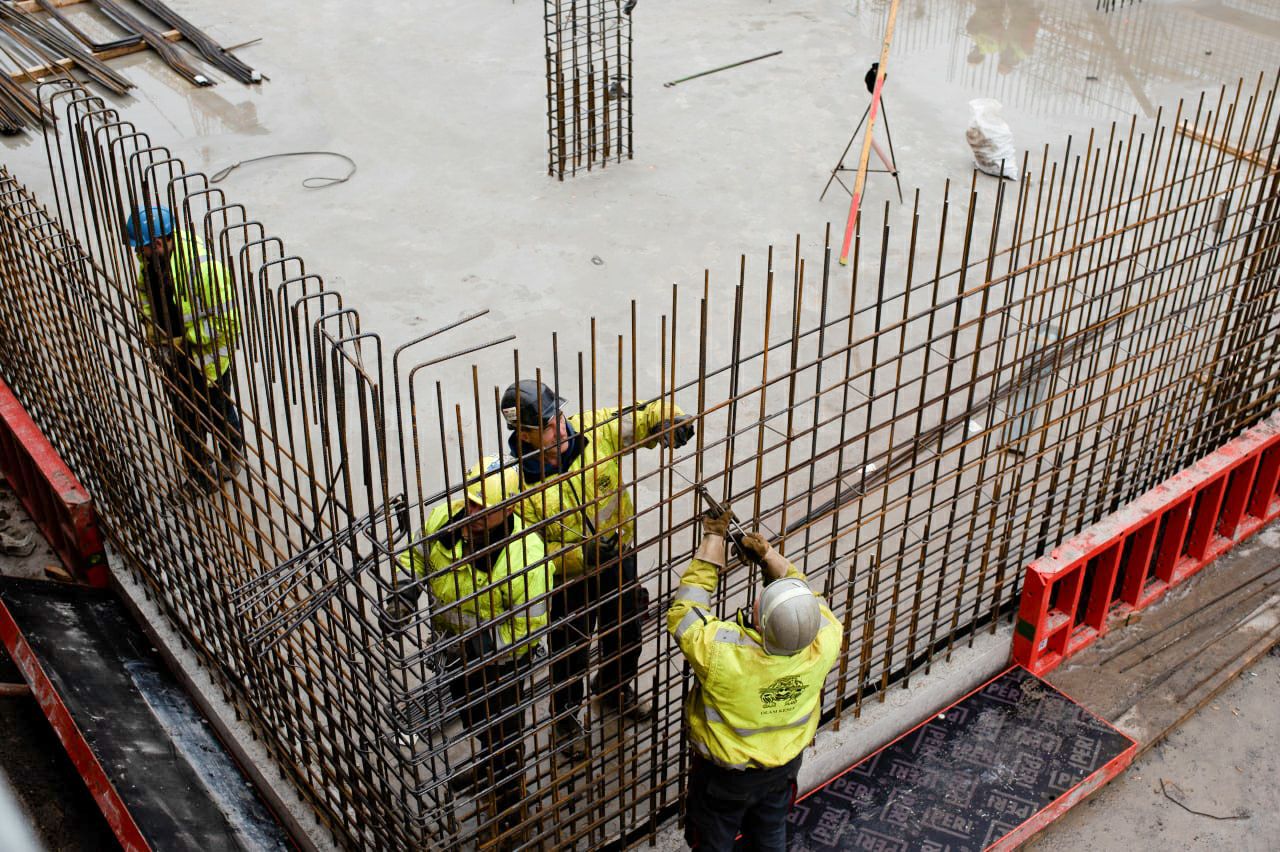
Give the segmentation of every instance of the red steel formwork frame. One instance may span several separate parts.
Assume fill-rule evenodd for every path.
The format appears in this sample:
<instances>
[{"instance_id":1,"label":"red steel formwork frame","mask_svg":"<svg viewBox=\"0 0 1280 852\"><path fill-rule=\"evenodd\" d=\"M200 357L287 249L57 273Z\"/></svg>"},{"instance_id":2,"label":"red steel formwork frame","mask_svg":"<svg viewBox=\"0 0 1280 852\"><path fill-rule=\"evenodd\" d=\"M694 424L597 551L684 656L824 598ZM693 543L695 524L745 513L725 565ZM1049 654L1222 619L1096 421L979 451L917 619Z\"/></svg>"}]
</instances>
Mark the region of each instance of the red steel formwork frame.
<instances>
[{"instance_id":1,"label":"red steel formwork frame","mask_svg":"<svg viewBox=\"0 0 1280 852\"><path fill-rule=\"evenodd\" d=\"M80 580L94 587L105 587L109 581L102 536L90 496L25 410L6 384L0 380L0 469L31 517L65 565Z\"/></svg>"},{"instance_id":2,"label":"red steel formwork frame","mask_svg":"<svg viewBox=\"0 0 1280 852\"><path fill-rule=\"evenodd\" d=\"M7 607L0 601L0 640L19 670L68 755L82 777L125 852L147 852L151 847L72 716Z\"/></svg>"},{"instance_id":3,"label":"red steel formwork frame","mask_svg":"<svg viewBox=\"0 0 1280 852\"><path fill-rule=\"evenodd\" d=\"M1275 415L1028 566L1013 641L1013 659L1040 677L1107 632L1109 619L1142 609L1280 515L1280 415Z\"/></svg>"}]
</instances>

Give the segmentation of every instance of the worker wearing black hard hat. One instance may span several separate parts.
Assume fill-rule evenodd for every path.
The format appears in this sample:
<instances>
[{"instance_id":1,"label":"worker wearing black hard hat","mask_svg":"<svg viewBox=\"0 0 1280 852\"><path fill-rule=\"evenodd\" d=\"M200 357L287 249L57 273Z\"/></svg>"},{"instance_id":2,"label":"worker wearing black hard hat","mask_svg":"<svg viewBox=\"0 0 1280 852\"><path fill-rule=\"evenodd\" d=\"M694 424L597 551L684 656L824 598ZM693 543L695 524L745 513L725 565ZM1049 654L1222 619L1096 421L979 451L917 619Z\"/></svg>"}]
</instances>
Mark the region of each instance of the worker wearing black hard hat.
<instances>
[{"instance_id":1,"label":"worker wearing black hard hat","mask_svg":"<svg viewBox=\"0 0 1280 852\"><path fill-rule=\"evenodd\" d=\"M638 580L634 542L634 508L622 481L622 455L641 447L683 446L695 434L692 420L670 401L650 401L624 409L608 408L567 416L561 411L566 401L540 381L525 380L508 387L501 400L502 414L511 432L509 443L519 463L520 485L524 493L519 510L526 523L537 526L556 562L556 587L552 597L550 644L552 653L553 705L557 751L572 761L584 754L584 733L578 711L585 698L584 679L589 666L591 634L598 629L601 666L590 685L604 709L636 723L653 718L653 704L639 696L634 687L641 649L640 619L647 606L647 592Z\"/></svg>"}]
</instances>

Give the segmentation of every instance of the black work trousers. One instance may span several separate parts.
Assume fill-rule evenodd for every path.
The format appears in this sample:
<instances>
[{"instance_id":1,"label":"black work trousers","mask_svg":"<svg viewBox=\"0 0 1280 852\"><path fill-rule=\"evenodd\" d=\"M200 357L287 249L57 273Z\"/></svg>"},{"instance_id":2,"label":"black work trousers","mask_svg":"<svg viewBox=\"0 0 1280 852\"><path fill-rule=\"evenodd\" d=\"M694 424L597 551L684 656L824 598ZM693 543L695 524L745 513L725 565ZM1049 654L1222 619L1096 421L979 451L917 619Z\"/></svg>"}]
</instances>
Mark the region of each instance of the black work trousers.
<instances>
[{"instance_id":1,"label":"black work trousers","mask_svg":"<svg viewBox=\"0 0 1280 852\"><path fill-rule=\"evenodd\" d=\"M479 743L471 769L476 773L475 790L492 790L500 820L504 812L519 805L522 796L524 711L520 708L526 692L527 662L523 659L477 666L472 661L470 670L460 670L450 679L449 688L463 726Z\"/></svg>"},{"instance_id":2,"label":"black work trousers","mask_svg":"<svg viewBox=\"0 0 1280 852\"><path fill-rule=\"evenodd\" d=\"M589 668L592 632L599 632L599 653L602 664L595 688L597 694L606 697L619 686L628 684L636 677L641 650L642 598L638 581L636 554L632 552L578 578L568 579L552 592L549 638L553 660L551 671L554 685L553 708L557 716L580 706L585 698L584 678Z\"/></svg>"},{"instance_id":3,"label":"black work trousers","mask_svg":"<svg viewBox=\"0 0 1280 852\"><path fill-rule=\"evenodd\" d=\"M695 754L687 784L685 837L691 848L700 852L730 852L735 849L735 838L741 833L741 844L736 848L758 852L783 852L787 849L786 820L795 799L796 781L802 762L802 755L783 766L767 769L729 770L720 767Z\"/></svg>"},{"instance_id":4,"label":"black work trousers","mask_svg":"<svg viewBox=\"0 0 1280 852\"><path fill-rule=\"evenodd\" d=\"M183 454L183 463L189 474L207 475L212 456L205 439L211 434L214 446L219 449L222 463L230 462L232 453L242 451L244 444L242 421L233 399L231 390L234 379L234 368L229 368L213 385L208 382L200 366L188 358L179 356L172 359L165 370L168 383L166 388L174 415L174 426Z\"/></svg>"}]
</instances>

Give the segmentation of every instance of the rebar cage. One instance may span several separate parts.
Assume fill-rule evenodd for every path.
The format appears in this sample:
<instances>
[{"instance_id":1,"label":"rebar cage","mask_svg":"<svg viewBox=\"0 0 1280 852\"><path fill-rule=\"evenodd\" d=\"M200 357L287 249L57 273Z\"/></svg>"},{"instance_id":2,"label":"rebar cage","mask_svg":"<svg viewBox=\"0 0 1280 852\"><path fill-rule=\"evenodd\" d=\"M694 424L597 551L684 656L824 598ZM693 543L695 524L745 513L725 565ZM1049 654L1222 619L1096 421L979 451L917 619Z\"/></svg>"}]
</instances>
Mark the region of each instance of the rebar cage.
<instances>
[{"instance_id":1,"label":"rebar cage","mask_svg":"<svg viewBox=\"0 0 1280 852\"><path fill-rule=\"evenodd\" d=\"M389 349L349 302L237 202L85 89L62 81L40 86L39 100L60 119L45 136L55 188L52 211L0 171L0 370L94 498L115 549L151 592L337 840L349 848L588 848L640 842L677 814L688 753L679 722L691 682L662 617L698 539L705 493L763 530L825 596L846 629L847 645L823 695L823 724L835 725L1010 615L1024 564L1275 410L1280 383L1277 253L1280 243L1275 85L1260 78L1139 124L1138 118L1024 163L1022 182L946 187L934 212L916 194L906 231L861 221L848 271L833 265L829 239L745 258L727 286L672 287L669 312L642 318L633 302L630 332L605 338L592 322L576 351L553 339L551 364L528 365L513 350L511 375L471 376L471 388L446 387L419 345L474 316ZM484 674L512 660L512 649L469 643L501 619L543 611L550 595L528 591L533 570L553 573L583 544L562 531L568 513L538 519L500 547L546 539L548 556L445 605L423 588L462 564L447 560L416 580L421 597L408 617L391 606L407 578L398 560L426 543L420 533L436 506L461 499L465 472L485 456L510 465L498 395L510 381L530 377L554 386L571 412L591 412L641 441L542 487L571 487L618 460L636 516L635 556L649 600L636 688L658 708L652 722L624 724L587 697L578 710L588 732L584 758L567 763L553 752L550 666L580 646L547 646L542 628L523 636L517 687ZM173 491L182 478L181 393L161 367L138 309L137 260L120 238L125 214L155 204L165 204L226 275L241 323L232 394L245 423L244 471L206 496ZM759 579L740 566L723 581L714 603L723 616L753 602ZM644 403L693 415L696 438L677 450L663 422L637 423ZM521 759L501 778L491 757L501 731L515 730ZM476 599L496 595L510 604L493 622L474 618ZM604 624L620 610L617 593L590 601ZM505 338L468 345L456 357L510 341ZM583 681L610 662L594 651Z\"/></svg>"},{"instance_id":2,"label":"rebar cage","mask_svg":"<svg viewBox=\"0 0 1280 852\"><path fill-rule=\"evenodd\" d=\"M623 12L624 0L544 0L547 90L548 142L548 174L563 180L566 173L570 175L633 157L631 17Z\"/></svg>"}]
</instances>

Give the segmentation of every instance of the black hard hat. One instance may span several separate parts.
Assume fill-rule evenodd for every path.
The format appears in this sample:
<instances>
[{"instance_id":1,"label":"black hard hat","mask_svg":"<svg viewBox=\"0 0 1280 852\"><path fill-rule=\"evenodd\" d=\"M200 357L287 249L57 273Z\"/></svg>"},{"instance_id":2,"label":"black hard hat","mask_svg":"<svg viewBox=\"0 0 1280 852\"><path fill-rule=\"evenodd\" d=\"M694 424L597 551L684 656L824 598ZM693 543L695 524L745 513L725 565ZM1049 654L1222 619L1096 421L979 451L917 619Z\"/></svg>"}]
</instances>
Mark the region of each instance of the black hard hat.
<instances>
[{"instance_id":1,"label":"black hard hat","mask_svg":"<svg viewBox=\"0 0 1280 852\"><path fill-rule=\"evenodd\" d=\"M538 428L550 424L565 401L557 396L553 390L544 384L535 380L527 379L510 385L503 394L500 404L503 416L509 428L514 430L517 426Z\"/></svg>"}]
</instances>

